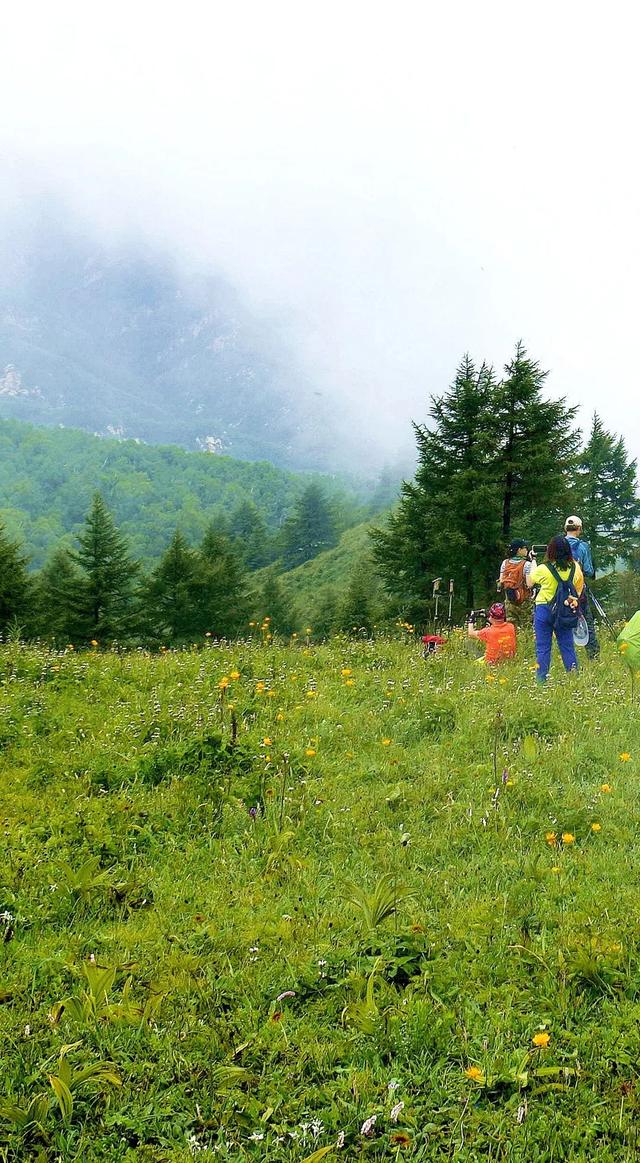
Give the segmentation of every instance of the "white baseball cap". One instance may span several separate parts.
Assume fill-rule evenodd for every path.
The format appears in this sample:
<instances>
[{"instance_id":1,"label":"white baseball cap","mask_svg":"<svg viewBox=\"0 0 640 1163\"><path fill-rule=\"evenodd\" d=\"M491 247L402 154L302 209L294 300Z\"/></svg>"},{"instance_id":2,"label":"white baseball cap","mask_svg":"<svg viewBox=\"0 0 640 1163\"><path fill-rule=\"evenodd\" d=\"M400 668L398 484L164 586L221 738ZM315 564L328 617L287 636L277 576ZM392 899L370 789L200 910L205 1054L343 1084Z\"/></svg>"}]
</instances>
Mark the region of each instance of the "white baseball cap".
<instances>
[{"instance_id":1,"label":"white baseball cap","mask_svg":"<svg viewBox=\"0 0 640 1163\"><path fill-rule=\"evenodd\" d=\"M566 518L564 526L565 530L570 529L582 528L583 523L580 517L576 515L572 515Z\"/></svg>"}]
</instances>

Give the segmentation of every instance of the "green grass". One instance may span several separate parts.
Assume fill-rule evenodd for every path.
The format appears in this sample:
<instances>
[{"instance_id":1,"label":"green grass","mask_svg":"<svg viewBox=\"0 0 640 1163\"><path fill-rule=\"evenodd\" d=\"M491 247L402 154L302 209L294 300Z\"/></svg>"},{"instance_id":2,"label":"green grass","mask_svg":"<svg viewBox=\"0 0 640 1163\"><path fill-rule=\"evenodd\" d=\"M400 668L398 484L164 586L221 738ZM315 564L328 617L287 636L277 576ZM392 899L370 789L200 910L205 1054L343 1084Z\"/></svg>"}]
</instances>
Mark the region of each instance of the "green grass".
<instances>
[{"instance_id":1,"label":"green grass","mask_svg":"<svg viewBox=\"0 0 640 1163\"><path fill-rule=\"evenodd\" d=\"M445 653L425 661L412 639L265 647L254 642L160 655L63 653L8 644L0 650L0 756L2 852L0 867L0 1160L316 1160L632 1160L638 1154L640 974L638 914L640 728L622 662L606 647L602 661L572 677L554 670L546 689L535 688L530 642L517 662L489 675L455 634Z\"/></svg>"}]
</instances>

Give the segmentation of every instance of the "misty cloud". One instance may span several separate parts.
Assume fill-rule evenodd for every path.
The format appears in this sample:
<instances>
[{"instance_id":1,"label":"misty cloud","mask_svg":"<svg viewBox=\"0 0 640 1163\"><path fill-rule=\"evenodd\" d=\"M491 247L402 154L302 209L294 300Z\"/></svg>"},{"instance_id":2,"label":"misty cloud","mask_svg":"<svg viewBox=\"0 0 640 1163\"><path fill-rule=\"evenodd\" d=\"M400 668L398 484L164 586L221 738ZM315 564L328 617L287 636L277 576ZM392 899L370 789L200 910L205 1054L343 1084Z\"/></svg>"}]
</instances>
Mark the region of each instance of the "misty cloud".
<instances>
[{"instance_id":1,"label":"misty cloud","mask_svg":"<svg viewBox=\"0 0 640 1163\"><path fill-rule=\"evenodd\" d=\"M166 14L146 2L128 8L118 2L101 15L73 2L56 11L30 3L10 15L2 80L4 153L14 159L7 201L38 185L64 194L80 219L105 236L143 236L174 254L187 271L207 269L231 279L285 333L308 375L382 460L411 445L410 418L425 419L429 393L445 388L463 351L502 365L519 336L550 373L548 391L583 405L583 425L593 408L640 453L632 352L640 230L635 203L636 163L633 154L635 13L615 9L604 27L602 13L544 3L529 11L505 3L384 7L330 4L316 10L292 3L223 5L183 4Z\"/></svg>"}]
</instances>

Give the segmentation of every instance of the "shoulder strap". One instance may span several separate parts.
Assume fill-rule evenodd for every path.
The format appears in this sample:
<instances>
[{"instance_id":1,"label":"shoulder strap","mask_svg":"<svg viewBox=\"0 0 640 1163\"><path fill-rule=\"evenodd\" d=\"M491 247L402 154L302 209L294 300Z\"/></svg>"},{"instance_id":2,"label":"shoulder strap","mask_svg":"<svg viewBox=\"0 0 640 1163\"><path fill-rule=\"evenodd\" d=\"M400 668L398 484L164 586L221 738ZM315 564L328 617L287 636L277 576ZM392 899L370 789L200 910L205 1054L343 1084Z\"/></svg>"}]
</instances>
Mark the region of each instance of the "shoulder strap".
<instances>
[{"instance_id":1,"label":"shoulder strap","mask_svg":"<svg viewBox=\"0 0 640 1163\"><path fill-rule=\"evenodd\" d=\"M562 580L554 563L549 562L545 562L544 565L555 579L558 584Z\"/></svg>"}]
</instances>

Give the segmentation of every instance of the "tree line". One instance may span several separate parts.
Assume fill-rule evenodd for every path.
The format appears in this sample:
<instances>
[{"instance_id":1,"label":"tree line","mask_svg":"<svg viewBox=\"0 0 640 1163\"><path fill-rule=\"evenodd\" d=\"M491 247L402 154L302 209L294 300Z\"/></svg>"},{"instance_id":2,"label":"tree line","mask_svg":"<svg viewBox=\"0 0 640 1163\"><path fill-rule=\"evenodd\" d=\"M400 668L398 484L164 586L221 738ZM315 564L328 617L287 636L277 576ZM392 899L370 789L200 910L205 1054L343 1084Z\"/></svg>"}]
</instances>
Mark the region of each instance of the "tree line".
<instances>
[{"instance_id":1,"label":"tree line","mask_svg":"<svg viewBox=\"0 0 640 1163\"><path fill-rule=\"evenodd\" d=\"M640 508L636 484L636 461L629 458L623 438L609 433L596 413L584 444L575 423L577 408L568 406L566 399L548 400L542 394L547 374L519 342L500 379L486 362L478 367L468 355L461 362L449 391L432 398L428 424L414 424L418 462L414 480L402 483L399 503L385 524L372 531L375 560L388 594L413 621L425 620L431 607L432 583L435 577L456 579L462 603L469 609L494 595L498 566L512 537L543 543L560 530L568 513L580 514L599 570L607 570L620 561L636 570L640 567L638 523Z\"/></svg>"},{"instance_id":2,"label":"tree line","mask_svg":"<svg viewBox=\"0 0 640 1163\"><path fill-rule=\"evenodd\" d=\"M319 484L312 481L303 491L280 532L278 565L264 573L257 592L250 573L264 563L265 536L254 507L246 501L227 524L211 522L199 544L192 546L180 529L176 529L159 563L145 573L100 493L96 494L74 547L58 546L41 570L30 573L28 558L22 546L0 525L0 633L6 635L14 626L24 634L72 644L142 642L171 645L195 641L204 636L229 637L245 631L249 622L261 624L266 617L281 634L291 631L293 619L279 581L279 571L294 568L336 544L339 534L332 507Z\"/></svg>"}]
</instances>

